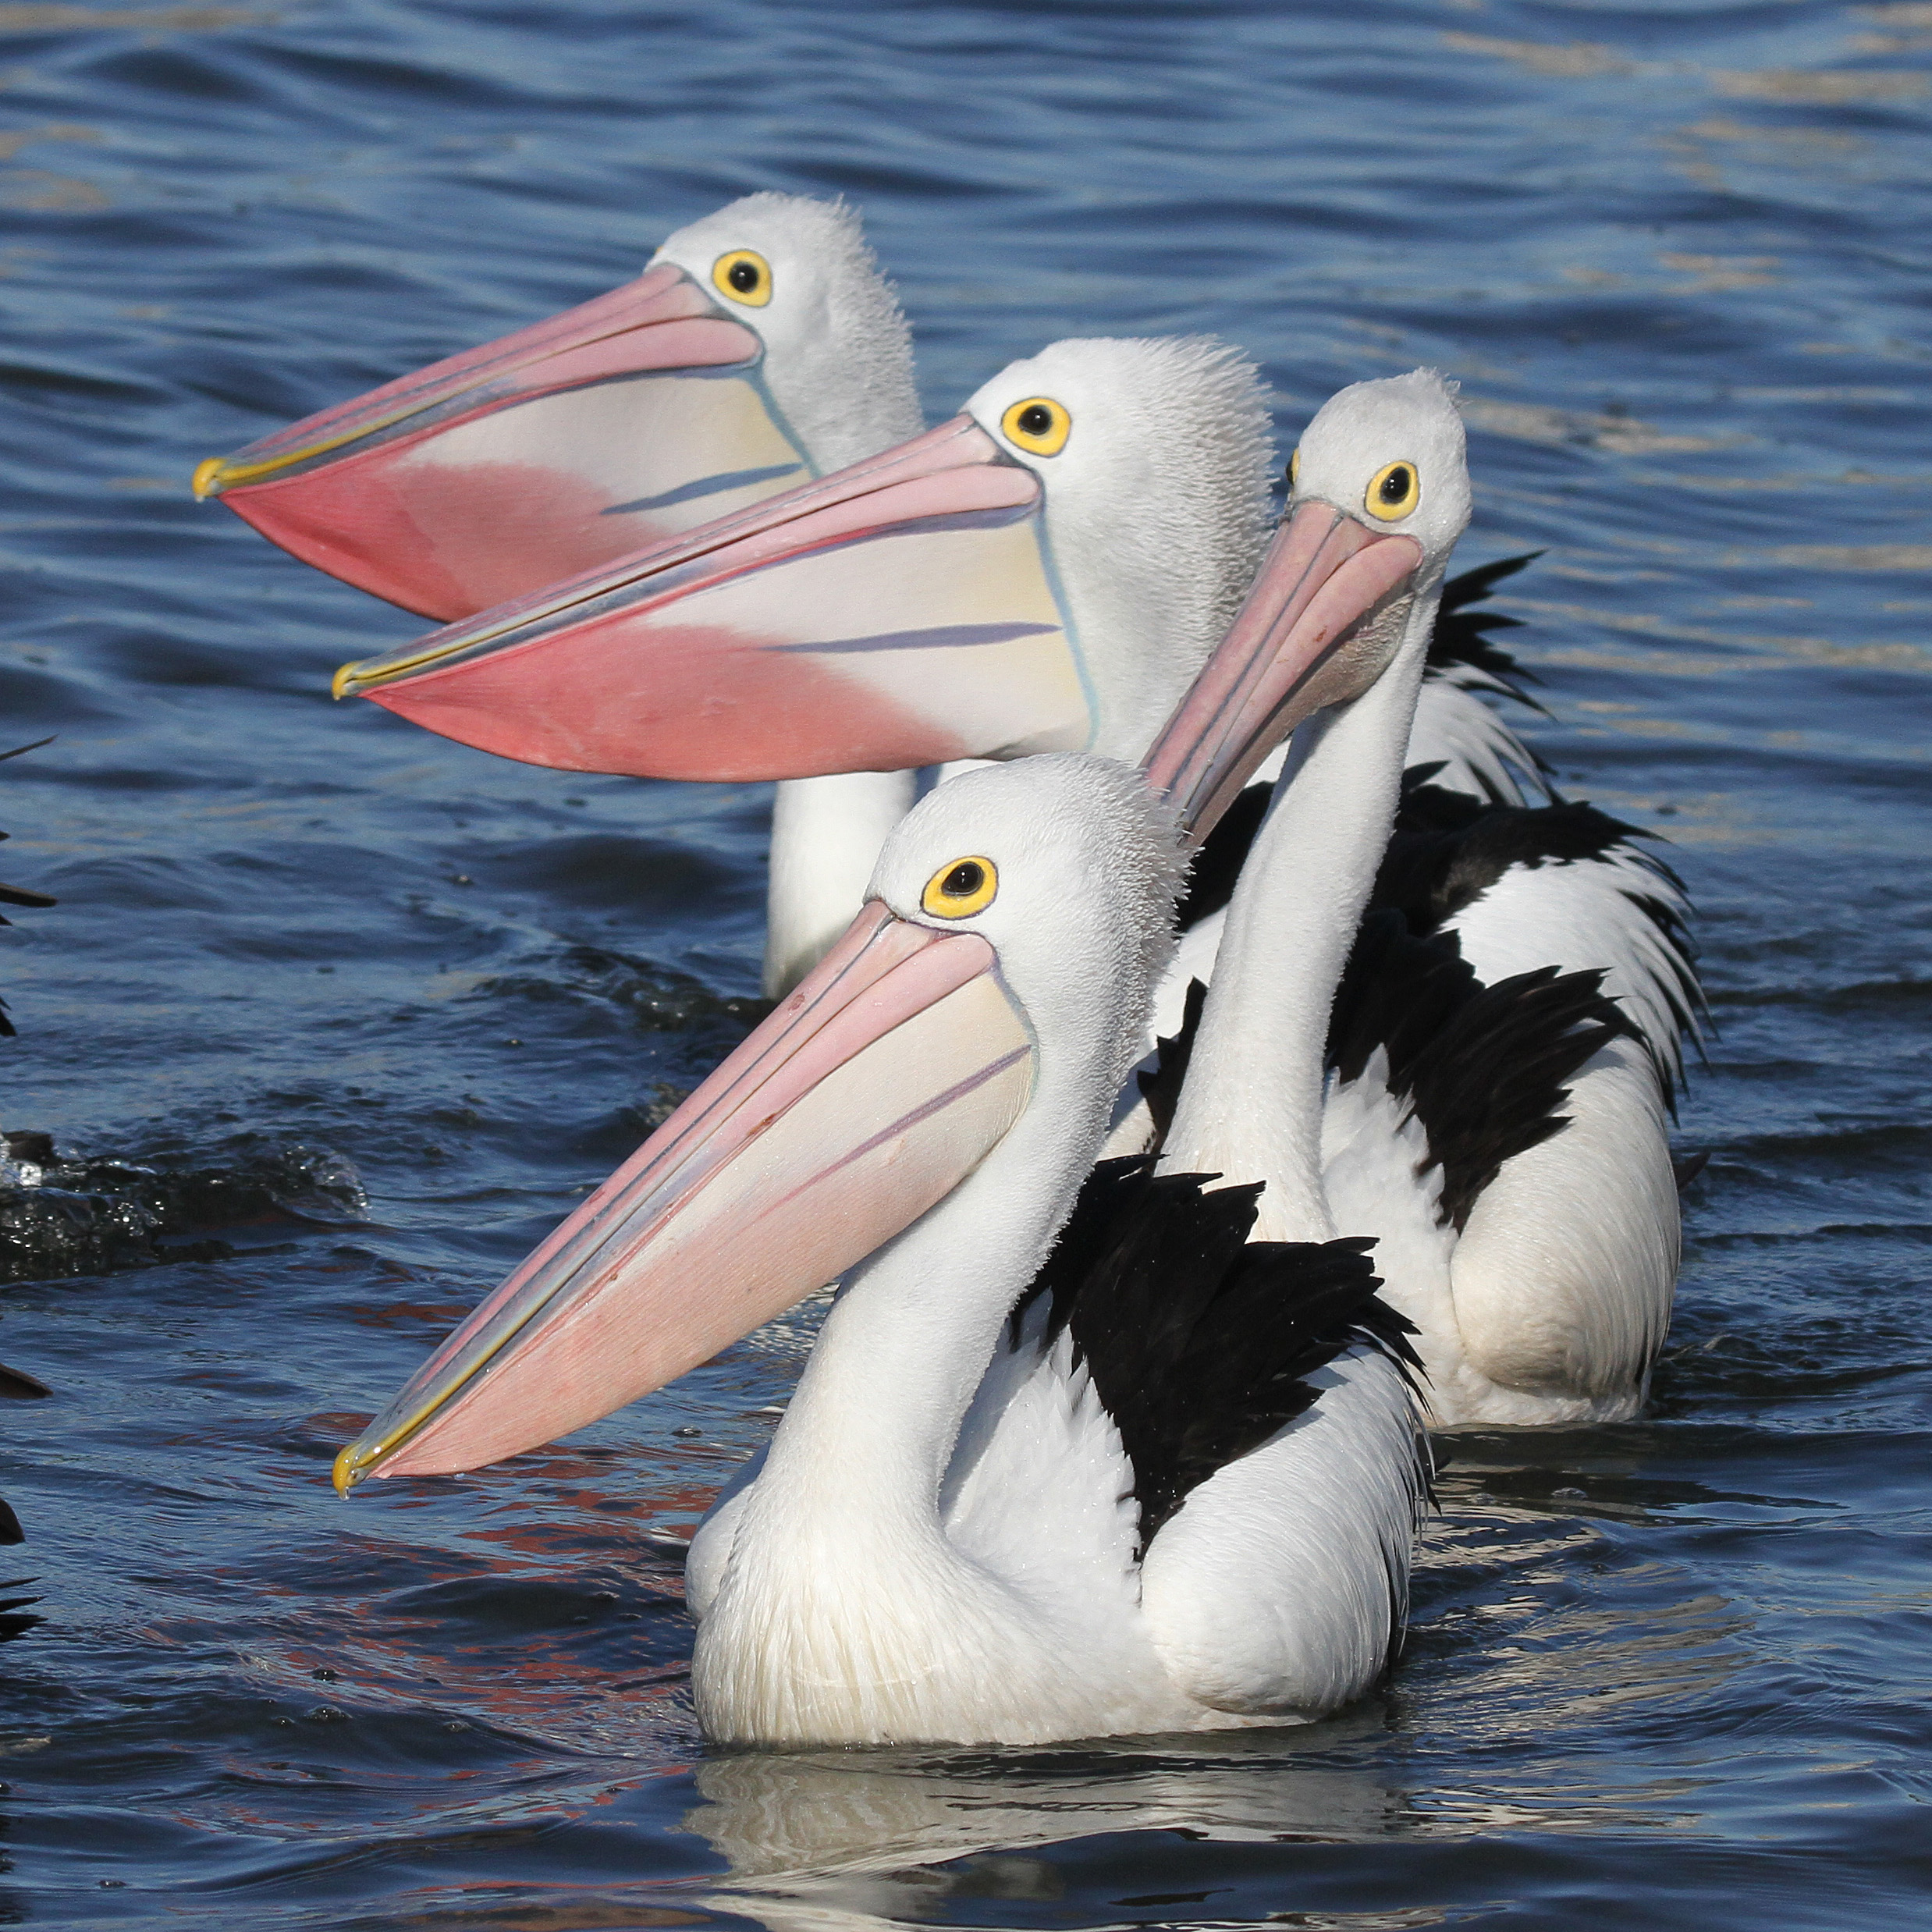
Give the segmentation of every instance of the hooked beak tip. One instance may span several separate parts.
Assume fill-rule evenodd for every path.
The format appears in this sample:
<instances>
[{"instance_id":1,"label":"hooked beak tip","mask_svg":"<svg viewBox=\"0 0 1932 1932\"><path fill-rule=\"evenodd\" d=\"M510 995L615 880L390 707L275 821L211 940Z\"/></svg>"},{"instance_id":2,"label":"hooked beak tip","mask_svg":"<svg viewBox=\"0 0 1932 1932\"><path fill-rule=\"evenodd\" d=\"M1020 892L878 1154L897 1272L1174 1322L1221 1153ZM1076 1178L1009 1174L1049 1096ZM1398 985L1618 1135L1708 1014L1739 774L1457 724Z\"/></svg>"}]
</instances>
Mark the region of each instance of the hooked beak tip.
<instances>
[{"instance_id":1,"label":"hooked beak tip","mask_svg":"<svg viewBox=\"0 0 1932 1932\"><path fill-rule=\"evenodd\" d=\"M358 680L357 674L360 661L357 660L344 664L338 669L332 680L331 692L332 698L338 701L351 694Z\"/></svg>"},{"instance_id":2,"label":"hooked beak tip","mask_svg":"<svg viewBox=\"0 0 1932 1932\"><path fill-rule=\"evenodd\" d=\"M360 1451L357 1444L350 1444L340 1451L334 1462L332 1475L332 1485L339 1496L346 1498L351 1489L364 1477L370 1459L366 1451Z\"/></svg>"},{"instance_id":3,"label":"hooked beak tip","mask_svg":"<svg viewBox=\"0 0 1932 1932\"><path fill-rule=\"evenodd\" d=\"M226 459L219 457L210 457L197 465L193 474L191 484L194 495L197 501L203 500L218 491Z\"/></svg>"}]
</instances>

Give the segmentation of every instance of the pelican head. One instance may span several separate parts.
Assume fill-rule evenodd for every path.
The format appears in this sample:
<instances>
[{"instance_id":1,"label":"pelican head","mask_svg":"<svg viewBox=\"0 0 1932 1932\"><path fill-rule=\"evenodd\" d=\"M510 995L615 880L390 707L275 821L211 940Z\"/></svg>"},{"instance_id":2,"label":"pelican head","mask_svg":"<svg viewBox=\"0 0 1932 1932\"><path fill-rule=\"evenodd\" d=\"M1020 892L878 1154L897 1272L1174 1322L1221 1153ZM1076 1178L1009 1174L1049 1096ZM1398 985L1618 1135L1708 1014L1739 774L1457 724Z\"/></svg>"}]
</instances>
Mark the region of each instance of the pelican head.
<instances>
[{"instance_id":1,"label":"pelican head","mask_svg":"<svg viewBox=\"0 0 1932 1932\"><path fill-rule=\"evenodd\" d=\"M730 780L796 777L1071 749L1134 759L1226 628L1266 534L1267 428L1262 389L1252 366L1223 344L1198 339L1067 340L1000 372L950 422L893 449L624 562L343 669L337 690L359 693L447 737L527 762L631 775Z\"/></svg>"},{"instance_id":2,"label":"pelican head","mask_svg":"<svg viewBox=\"0 0 1932 1932\"><path fill-rule=\"evenodd\" d=\"M1181 821L1201 837L1263 761L1303 717L1362 695L1406 648L1425 648L1444 565L1471 513L1464 432L1451 385L1431 370L1353 385L1330 398L1312 421L1291 462L1287 509L1238 617L1147 755L1149 783L1174 798Z\"/></svg>"},{"instance_id":3,"label":"pelican head","mask_svg":"<svg viewBox=\"0 0 1932 1932\"><path fill-rule=\"evenodd\" d=\"M969 773L931 794L896 829L882 852L866 905L827 956L633 1156L464 1321L336 1465L341 1490L371 1475L447 1472L476 1468L569 1433L666 1383L868 1256L946 1197L1025 1123L1034 1131L1012 1150L1020 1186L1074 1194L1140 1042L1154 982L1167 963L1179 864L1172 815L1130 769L1107 760L1057 755Z\"/></svg>"},{"instance_id":4,"label":"pelican head","mask_svg":"<svg viewBox=\"0 0 1932 1932\"><path fill-rule=\"evenodd\" d=\"M1092 751L1132 762L1227 628L1239 604L1266 537L1270 442L1264 389L1255 366L1232 346L1211 337L1066 339L1009 366L968 400L962 412L1039 481L1042 536L1092 688ZM1027 426L1045 417L1044 436Z\"/></svg>"},{"instance_id":5,"label":"pelican head","mask_svg":"<svg viewBox=\"0 0 1932 1932\"><path fill-rule=\"evenodd\" d=\"M859 216L848 204L767 191L746 197L673 234L658 250L649 266L673 265L713 297L722 311L758 338L764 382L782 422L808 456L814 474L829 473L918 432L921 426L909 326L864 236ZM701 499L705 520L735 506L730 503Z\"/></svg>"},{"instance_id":6,"label":"pelican head","mask_svg":"<svg viewBox=\"0 0 1932 1932\"><path fill-rule=\"evenodd\" d=\"M325 410L196 471L196 495L218 496L265 535L305 561L424 616L453 620L625 555L890 445L919 428L908 329L849 208L765 192L745 197L669 236L638 279L584 304Z\"/></svg>"}]
</instances>

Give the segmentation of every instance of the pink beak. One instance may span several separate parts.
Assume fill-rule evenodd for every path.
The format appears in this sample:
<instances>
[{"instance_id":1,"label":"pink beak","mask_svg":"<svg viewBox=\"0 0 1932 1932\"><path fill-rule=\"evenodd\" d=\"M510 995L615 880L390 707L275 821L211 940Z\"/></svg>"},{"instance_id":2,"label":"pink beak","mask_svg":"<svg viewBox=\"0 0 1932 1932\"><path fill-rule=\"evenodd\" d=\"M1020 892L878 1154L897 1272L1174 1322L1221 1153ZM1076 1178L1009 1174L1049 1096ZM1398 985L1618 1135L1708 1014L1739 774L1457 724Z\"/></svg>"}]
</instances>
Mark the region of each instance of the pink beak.
<instances>
[{"instance_id":1,"label":"pink beak","mask_svg":"<svg viewBox=\"0 0 1932 1932\"><path fill-rule=\"evenodd\" d=\"M358 693L442 735L525 763L635 776L728 780L786 778L1085 748L1092 729L1085 677L1043 545L1039 482L964 416L819 482L805 484L678 538L339 673L336 694Z\"/></svg>"},{"instance_id":2,"label":"pink beak","mask_svg":"<svg viewBox=\"0 0 1932 1932\"><path fill-rule=\"evenodd\" d=\"M1294 506L1279 528L1234 622L1150 748L1142 767L1151 787L1174 800L1191 844L1202 841L1268 755L1313 712L1356 694L1383 667L1376 662L1365 677L1352 652L1363 620L1408 584L1424 559L1422 546L1410 535L1375 532L1323 501L1309 500Z\"/></svg>"},{"instance_id":3,"label":"pink beak","mask_svg":"<svg viewBox=\"0 0 1932 1932\"><path fill-rule=\"evenodd\" d=\"M603 563L765 496L812 473L762 382L759 336L723 314L684 270L665 262L607 295L317 414L196 471L196 495L216 495L264 534L305 562L421 615L453 620Z\"/></svg>"},{"instance_id":4,"label":"pink beak","mask_svg":"<svg viewBox=\"0 0 1932 1932\"><path fill-rule=\"evenodd\" d=\"M1032 1037L998 977L993 950L982 936L907 923L872 901L814 971L643 1145L462 1324L336 1464L341 1491L368 1476L472 1469L564 1435L663 1385L843 1273L943 1198L1007 1132L1026 1105L1034 1077Z\"/></svg>"}]
</instances>

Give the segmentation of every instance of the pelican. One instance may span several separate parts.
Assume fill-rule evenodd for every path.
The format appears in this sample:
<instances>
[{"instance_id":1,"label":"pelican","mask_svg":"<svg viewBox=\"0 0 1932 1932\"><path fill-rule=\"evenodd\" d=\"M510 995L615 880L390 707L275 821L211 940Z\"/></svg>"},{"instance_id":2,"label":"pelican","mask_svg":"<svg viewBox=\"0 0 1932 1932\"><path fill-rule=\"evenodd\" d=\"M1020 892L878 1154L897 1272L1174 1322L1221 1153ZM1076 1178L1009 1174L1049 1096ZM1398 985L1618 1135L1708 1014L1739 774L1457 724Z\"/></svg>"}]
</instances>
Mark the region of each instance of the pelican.
<instances>
[{"instance_id":1,"label":"pelican","mask_svg":"<svg viewBox=\"0 0 1932 1932\"><path fill-rule=\"evenodd\" d=\"M1469 514L1460 424L1440 380L1420 377L1346 391L1309 428L1291 512L1240 618L1149 752L1145 780L1110 760L1053 753L967 774L929 795L886 841L865 907L822 961L667 1124L468 1319L337 1462L336 1480L472 1468L567 1432L673 1379L830 1277L843 1285L769 1451L718 1500L693 1546L688 1571L699 1717L714 1738L751 1745L1007 1741L1277 1723L1334 1710L1374 1681L1401 1639L1410 1546L1428 1479L1408 1322L1392 1319L1353 1223L1330 1209L1323 1092L1330 1010L1386 838L1446 557ZM1170 948L1181 826L1200 836L1284 730L1318 712L1327 728L1303 737L1233 900L1223 959L1160 1156L1091 1167Z\"/></svg>"},{"instance_id":2,"label":"pelican","mask_svg":"<svg viewBox=\"0 0 1932 1932\"><path fill-rule=\"evenodd\" d=\"M669 236L637 279L574 309L426 368L199 467L194 484L304 561L417 613L451 620L659 542L914 435L921 426L907 325L864 239L858 215L843 204L765 192L743 198Z\"/></svg>"},{"instance_id":3,"label":"pelican","mask_svg":"<svg viewBox=\"0 0 1932 1932\"><path fill-rule=\"evenodd\" d=\"M1067 748L1136 760L1238 607L1266 534L1267 432L1263 392L1252 365L1212 339L1068 340L1010 367L976 392L953 421L882 454L656 548L343 669L337 685L458 740L531 763L641 775L736 780L944 763ZM1538 764L1476 691L1520 696L1466 606L1486 593L1494 570L1461 584L1419 711L1412 755L1497 801L1540 794ZM851 899L814 890L816 922L797 917L779 985L815 954L828 923L850 917ZM1216 909L1196 900L1186 972L1210 969ZM774 907L797 848L773 851ZM1250 833L1255 813L1231 819L1230 833ZM1215 861L1231 877L1238 853Z\"/></svg>"},{"instance_id":4,"label":"pelican","mask_svg":"<svg viewBox=\"0 0 1932 1932\"><path fill-rule=\"evenodd\" d=\"M769 191L748 196L669 236L637 280L563 314L418 371L198 467L196 495L215 498L300 559L420 615L452 620L630 554L890 446L921 428L909 329L849 207ZM912 772L863 772L781 784L774 802L765 982L775 995L833 937L861 893L881 841L915 796Z\"/></svg>"},{"instance_id":5,"label":"pelican","mask_svg":"<svg viewBox=\"0 0 1932 1932\"><path fill-rule=\"evenodd\" d=\"M1248 1243L1258 1190L1170 1175L1142 1187L1134 1231L1173 1271L1040 1270L1083 1185L1167 957L1180 865L1172 814L1131 771L1107 760L1062 753L968 772L932 792L887 840L865 910L822 961L644 1149L465 1323L337 1465L344 1489L369 1474L472 1468L556 1434L672 1378L829 1277L844 1280L768 1454L713 1508L690 1554L687 1593L701 1621L693 1671L700 1721L716 1740L762 1745L1005 1741L1233 1727L1319 1717L1375 1681L1399 1636L1411 1541L1427 1476L1402 1327L1380 1304L1362 1241Z\"/></svg>"},{"instance_id":6,"label":"pelican","mask_svg":"<svg viewBox=\"0 0 1932 1932\"><path fill-rule=\"evenodd\" d=\"M1668 1323L1679 1253L1679 1208L1667 1130L1682 1025L1692 1017L1697 993L1680 883L1614 822L1583 805L1501 808L1426 787L1412 794L1408 832L1390 841L1425 651L1430 578L1469 512L1461 432L1448 386L1430 371L1344 389L1314 418L1300 446L1288 513L1246 610L1170 723L1149 763L1150 782L1175 793L1188 820L1209 819L1233 780L1218 747L1271 693L1239 682L1268 657L1280 591L1366 532L1419 542L1425 559L1399 636L1386 619L1341 643L1328 677L1358 680L1351 701L1326 703L1296 729L1281 786L1230 904L1222 950L1242 963L1207 990L1160 1156L1164 1165L1241 1146L1234 1172L1257 1171L1266 1153L1316 1131L1321 1193L1337 1225L1375 1234L1387 1298L1415 1324L1436 1423L1540 1424L1622 1419L1640 1408ZM1202 1050L1221 1074L1195 1077ZM1278 886L1301 854L1294 888Z\"/></svg>"}]
</instances>

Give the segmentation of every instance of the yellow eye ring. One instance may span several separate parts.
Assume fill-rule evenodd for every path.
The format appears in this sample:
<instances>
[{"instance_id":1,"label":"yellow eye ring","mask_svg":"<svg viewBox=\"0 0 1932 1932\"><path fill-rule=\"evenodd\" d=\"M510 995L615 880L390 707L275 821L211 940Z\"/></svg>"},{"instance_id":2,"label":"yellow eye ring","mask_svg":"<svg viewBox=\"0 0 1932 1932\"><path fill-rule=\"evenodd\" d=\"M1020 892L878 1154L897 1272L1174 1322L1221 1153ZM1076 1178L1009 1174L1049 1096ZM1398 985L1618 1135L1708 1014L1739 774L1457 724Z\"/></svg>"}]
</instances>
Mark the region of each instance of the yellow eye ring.
<instances>
[{"instance_id":1,"label":"yellow eye ring","mask_svg":"<svg viewBox=\"0 0 1932 1932\"><path fill-rule=\"evenodd\" d=\"M1414 512L1420 503L1421 491L1419 471L1412 462L1399 461L1387 465L1372 480L1365 495L1365 506L1371 515L1382 521L1401 520Z\"/></svg>"},{"instance_id":2,"label":"yellow eye ring","mask_svg":"<svg viewBox=\"0 0 1932 1932\"><path fill-rule=\"evenodd\" d=\"M756 251L745 249L728 252L716 260L711 273L714 286L732 301L744 306L763 307L771 300L773 276L768 261Z\"/></svg>"},{"instance_id":3,"label":"yellow eye ring","mask_svg":"<svg viewBox=\"0 0 1932 1932\"><path fill-rule=\"evenodd\" d=\"M935 872L924 890L921 902L923 911L935 916L950 919L966 918L991 904L999 888L996 869L989 858L972 856L956 859Z\"/></svg>"},{"instance_id":4,"label":"yellow eye ring","mask_svg":"<svg viewBox=\"0 0 1932 1932\"><path fill-rule=\"evenodd\" d=\"M1298 446L1291 453L1287 466L1287 479L1288 488L1291 492L1297 487L1298 481L1300 454Z\"/></svg>"},{"instance_id":5,"label":"yellow eye ring","mask_svg":"<svg viewBox=\"0 0 1932 1932\"><path fill-rule=\"evenodd\" d=\"M1073 426L1070 413L1059 403L1046 397L1032 397L1015 403L1003 413L1001 423L1003 434L1017 446L1033 454L1049 457L1057 455L1065 446Z\"/></svg>"}]
</instances>

